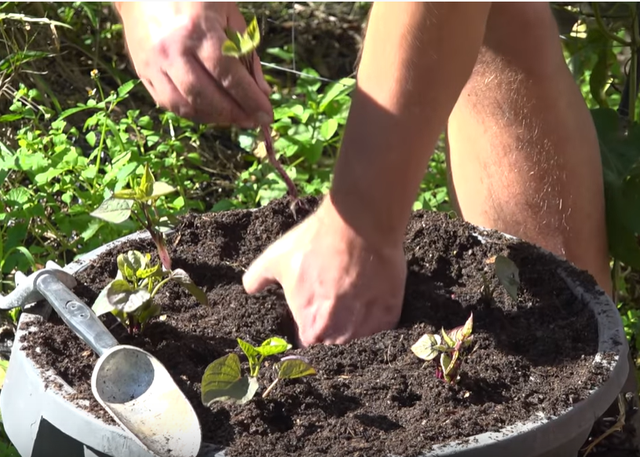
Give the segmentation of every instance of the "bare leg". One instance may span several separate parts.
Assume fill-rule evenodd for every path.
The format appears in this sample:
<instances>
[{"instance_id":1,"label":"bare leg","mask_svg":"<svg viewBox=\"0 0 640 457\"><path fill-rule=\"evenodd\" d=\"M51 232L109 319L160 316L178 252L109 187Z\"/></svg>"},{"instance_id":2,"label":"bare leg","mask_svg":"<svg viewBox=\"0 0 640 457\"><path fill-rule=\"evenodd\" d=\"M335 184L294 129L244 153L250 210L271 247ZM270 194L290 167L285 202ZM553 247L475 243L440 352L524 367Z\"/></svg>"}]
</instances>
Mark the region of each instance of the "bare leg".
<instances>
[{"instance_id":1,"label":"bare leg","mask_svg":"<svg viewBox=\"0 0 640 457\"><path fill-rule=\"evenodd\" d=\"M590 272L607 292L611 294L601 166L597 136L588 110L563 58L556 24L547 3L494 3L489 16L484 43L474 70L449 119L448 130L451 193L462 217L472 223L505 232L537 244L566 258L577 266Z\"/></svg>"}]
</instances>

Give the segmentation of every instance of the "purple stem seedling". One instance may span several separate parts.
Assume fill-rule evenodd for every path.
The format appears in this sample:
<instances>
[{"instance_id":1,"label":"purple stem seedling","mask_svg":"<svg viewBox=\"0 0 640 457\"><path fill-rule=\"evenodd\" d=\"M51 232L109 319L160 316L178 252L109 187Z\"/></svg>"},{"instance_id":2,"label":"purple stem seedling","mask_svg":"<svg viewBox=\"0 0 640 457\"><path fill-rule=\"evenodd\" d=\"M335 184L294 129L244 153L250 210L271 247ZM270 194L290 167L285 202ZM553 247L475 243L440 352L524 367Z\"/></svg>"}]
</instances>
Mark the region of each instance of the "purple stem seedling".
<instances>
[{"instance_id":1,"label":"purple stem seedling","mask_svg":"<svg viewBox=\"0 0 640 457\"><path fill-rule=\"evenodd\" d=\"M243 34L229 29L224 29L228 40L223 43L222 50L223 55L234 57L239 59L249 73L257 82L254 70L254 52L257 48L260 42L260 34L256 17L254 17ZM295 216L295 209L298 204L301 204L296 186L286 172L276 157L270 126L262 123L259 127L264 139L266 153L270 163L281 177L287 186L289 199L291 200L291 209Z\"/></svg>"},{"instance_id":2,"label":"purple stem seedling","mask_svg":"<svg viewBox=\"0 0 640 457\"><path fill-rule=\"evenodd\" d=\"M455 384L459 378L459 374L463 359L473 339L472 331L473 329L473 312L465 323L465 324L448 331L442 329L440 334L424 334L411 348L412 352L418 357L426 361L431 361L436 359L440 355L436 368L436 377L443 380L448 383Z\"/></svg>"}]
</instances>

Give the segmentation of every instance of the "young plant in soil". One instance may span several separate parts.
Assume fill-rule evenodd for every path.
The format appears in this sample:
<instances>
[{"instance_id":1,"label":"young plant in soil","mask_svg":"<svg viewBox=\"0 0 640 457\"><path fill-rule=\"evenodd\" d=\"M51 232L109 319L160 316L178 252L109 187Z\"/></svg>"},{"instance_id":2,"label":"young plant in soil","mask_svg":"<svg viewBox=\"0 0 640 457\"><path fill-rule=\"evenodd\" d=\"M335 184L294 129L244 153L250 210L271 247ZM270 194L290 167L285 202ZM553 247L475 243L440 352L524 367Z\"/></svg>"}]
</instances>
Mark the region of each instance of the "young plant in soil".
<instances>
[{"instance_id":1,"label":"young plant in soil","mask_svg":"<svg viewBox=\"0 0 640 457\"><path fill-rule=\"evenodd\" d=\"M502 255L498 255L489 259L485 263L494 264L494 270L499 282L514 301L518 299L518 291L520 286L519 271L515 263L507 257ZM484 273L482 273L483 286L482 293L485 300L492 301L495 290L490 281Z\"/></svg>"},{"instance_id":2,"label":"young plant in soil","mask_svg":"<svg viewBox=\"0 0 640 457\"><path fill-rule=\"evenodd\" d=\"M154 302L154 298L162 286L172 280L177 282L190 292L198 301L204 305L208 304L206 294L196 286L184 270L176 269L168 271L162 268L160 264L151 265L151 254L143 254L138 251L132 250L117 257L118 272L116 278L103 289L93 305L92 309L98 316L110 312L128 329L129 333L135 333L143 330L149 319L159 314L162 307Z\"/></svg>"},{"instance_id":3,"label":"young plant in soil","mask_svg":"<svg viewBox=\"0 0 640 457\"><path fill-rule=\"evenodd\" d=\"M448 383L454 384L458 381L460 369L464 358L467 354L473 339L472 331L473 329L473 313L471 313L465 324L448 331L442 329L440 334L424 334L411 348L412 352L420 358L428 362L435 360L438 355L441 355L436 366L436 377L443 380Z\"/></svg>"},{"instance_id":4,"label":"young plant in soil","mask_svg":"<svg viewBox=\"0 0 640 457\"><path fill-rule=\"evenodd\" d=\"M238 58L255 80L253 52L257 49L260 42L260 33L256 17L254 16L244 33L237 32L230 29L225 29L225 33L228 39L223 43L222 50L223 55ZM266 124L259 125L264 139L264 144L268 160L285 182L291 202L290 207L295 216L295 209L297 205L302 203L299 199L297 188L276 157L270 126Z\"/></svg>"},{"instance_id":5,"label":"young plant in soil","mask_svg":"<svg viewBox=\"0 0 640 457\"><path fill-rule=\"evenodd\" d=\"M131 217L147 230L157 248L158 255L165 270L171 271L171 260L167 248L162 225L165 221L158 216L156 205L158 198L172 193L177 190L167 183L156 181L148 166L146 164L144 173L139 183L133 189L124 189L114 192L110 198L105 199L99 207L91 213L92 216L114 224L118 224L126 221Z\"/></svg>"},{"instance_id":6,"label":"young plant in soil","mask_svg":"<svg viewBox=\"0 0 640 457\"><path fill-rule=\"evenodd\" d=\"M262 364L266 357L272 356L283 353L290 349L291 345L281 338L274 337L266 340L259 346L254 346L238 338L238 344L248 359L249 367L249 375L242 375L239 357L235 354L231 353L216 360L207 367L202 379L201 397L203 404L209 407L216 401L229 401L241 404L247 403L254 397L259 387L258 377ZM278 373L277 377L264 392L262 397L266 398L280 380L298 378L317 374L315 369L303 357L293 356L281 358L277 364Z\"/></svg>"}]
</instances>

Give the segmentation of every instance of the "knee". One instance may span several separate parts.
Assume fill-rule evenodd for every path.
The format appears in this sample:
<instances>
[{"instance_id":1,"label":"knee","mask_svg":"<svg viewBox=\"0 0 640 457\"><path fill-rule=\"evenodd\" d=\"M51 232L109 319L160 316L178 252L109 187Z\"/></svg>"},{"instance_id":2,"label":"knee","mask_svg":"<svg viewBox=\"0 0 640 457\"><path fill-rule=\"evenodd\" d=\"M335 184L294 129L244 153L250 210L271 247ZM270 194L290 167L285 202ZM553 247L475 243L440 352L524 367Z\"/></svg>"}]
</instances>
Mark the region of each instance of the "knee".
<instances>
[{"instance_id":1,"label":"knee","mask_svg":"<svg viewBox=\"0 0 640 457\"><path fill-rule=\"evenodd\" d=\"M477 64L495 64L496 60L505 61L531 76L539 74L547 75L551 72L555 72L562 66L566 67L562 51L557 24L548 3L527 3L493 3L488 19L481 58Z\"/></svg>"}]
</instances>

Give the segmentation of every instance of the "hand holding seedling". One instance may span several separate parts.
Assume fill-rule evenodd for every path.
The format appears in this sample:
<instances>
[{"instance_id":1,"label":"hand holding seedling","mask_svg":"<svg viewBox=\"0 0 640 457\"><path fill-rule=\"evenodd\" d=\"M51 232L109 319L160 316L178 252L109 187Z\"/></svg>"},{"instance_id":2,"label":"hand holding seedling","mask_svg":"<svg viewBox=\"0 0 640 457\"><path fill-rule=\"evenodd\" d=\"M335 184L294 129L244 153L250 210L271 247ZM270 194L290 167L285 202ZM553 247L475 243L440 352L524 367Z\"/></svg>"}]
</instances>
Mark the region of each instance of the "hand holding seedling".
<instances>
[{"instance_id":1,"label":"hand holding seedling","mask_svg":"<svg viewBox=\"0 0 640 457\"><path fill-rule=\"evenodd\" d=\"M148 2L116 2L116 7L122 20L128 52L138 75L156 102L160 105L182 116L205 123L232 124L247 128L252 128L272 122L272 108L268 98L270 89L263 77L257 54L251 51L250 60L254 63L251 75L240 61L223 55L222 46L227 38L223 29L246 30L246 23L235 3L179 2L160 3Z\"/></svg>"},{"instance_id":2,"label":"hand holding seedling","mask_svg":"<svg viewBox=\"0 0 640 457\"><path fill-rule=\"evenodd\" d=\"M406 266L402 244L376 244L363 238L344 222L328 198L321 206L319 210L273 244L250 266L243 279L247 293L256 293L275 283L279 283L283 287L286 299L298 327L300 344L304 346L316 343L341 343L395 327L400 316L404 293Z\"/></svg>"}]
</instances>

